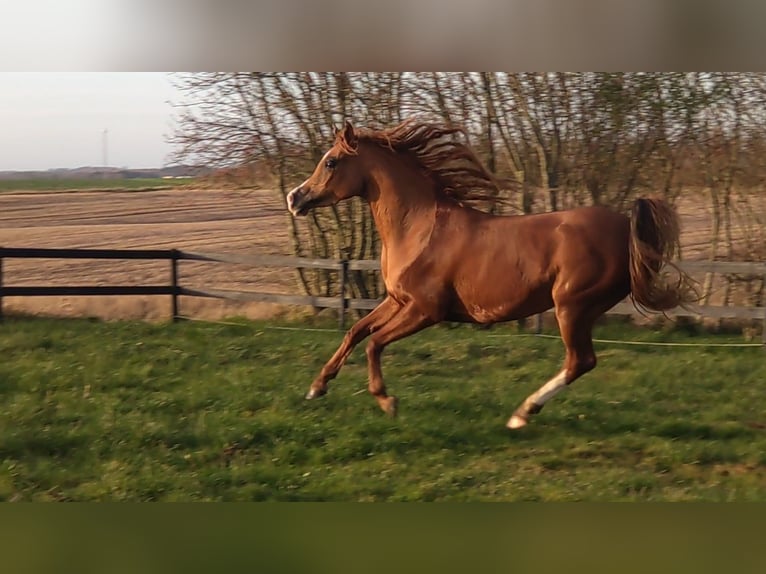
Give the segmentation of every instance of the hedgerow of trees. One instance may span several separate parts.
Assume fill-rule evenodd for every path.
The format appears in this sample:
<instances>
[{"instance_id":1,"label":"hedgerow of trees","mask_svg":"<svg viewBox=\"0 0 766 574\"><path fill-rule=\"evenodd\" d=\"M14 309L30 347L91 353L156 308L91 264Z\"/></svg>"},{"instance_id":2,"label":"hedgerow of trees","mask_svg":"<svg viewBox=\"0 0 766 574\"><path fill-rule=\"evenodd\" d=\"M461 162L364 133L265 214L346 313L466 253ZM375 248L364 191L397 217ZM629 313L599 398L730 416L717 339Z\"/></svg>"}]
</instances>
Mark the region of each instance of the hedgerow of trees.
<instances>
[{"instance_id":1,"label":"hedgerow of trees","mask_svg":"<svg viewBox=\"0 0 766 574\"><path fill-rule=\"evenodd\" d=\"M695 193L709 206L713 221L709 258L762 259L766 256L763 213L751 207L753 201L763 201L766 170L766 75L757 73L401 73L298 73L180 73L172 78L182 95L171 140L176 146L176 160L214 167L244 167L254 169L282 198L310 172L332 142L334 128L346 120L369 127L389 126L409 117L464 127L467 139L499 181L512 209L524 214L588 204L601 204L623 209L637 194L658 193L675 202L682 194ZM378 257L380 245L366 204L356 200L312 212L306 223L285 216L296 256L366 259ZM333 287L327 274L302 274L299 281L307 293L331 295ZM371 275L359 271L351 279L355 296L378 297L381 287ZM741 231L743 242L734 241L735 230Z\"/></svg>"}]
</instances>

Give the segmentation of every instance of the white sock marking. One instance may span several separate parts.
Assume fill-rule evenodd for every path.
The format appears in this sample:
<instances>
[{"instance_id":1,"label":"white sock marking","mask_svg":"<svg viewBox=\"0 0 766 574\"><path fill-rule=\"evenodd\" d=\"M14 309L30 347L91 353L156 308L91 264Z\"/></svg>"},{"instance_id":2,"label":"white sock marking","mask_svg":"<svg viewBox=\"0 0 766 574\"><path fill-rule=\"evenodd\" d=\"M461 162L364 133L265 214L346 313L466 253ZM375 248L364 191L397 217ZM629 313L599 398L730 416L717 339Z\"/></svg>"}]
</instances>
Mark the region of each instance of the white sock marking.
<instances>
[{"instance_id":1,"label":"white sock marking","mask_svg":"<svg viewBox=\"0 0 766 574\"><path fill-rule=\"evenodd\" d=\"M547 401L566 387L566 373L563 369L560 373L546 383L528 398L526 402L530 402L542 407Z\"/></svg>"}]
</instances>

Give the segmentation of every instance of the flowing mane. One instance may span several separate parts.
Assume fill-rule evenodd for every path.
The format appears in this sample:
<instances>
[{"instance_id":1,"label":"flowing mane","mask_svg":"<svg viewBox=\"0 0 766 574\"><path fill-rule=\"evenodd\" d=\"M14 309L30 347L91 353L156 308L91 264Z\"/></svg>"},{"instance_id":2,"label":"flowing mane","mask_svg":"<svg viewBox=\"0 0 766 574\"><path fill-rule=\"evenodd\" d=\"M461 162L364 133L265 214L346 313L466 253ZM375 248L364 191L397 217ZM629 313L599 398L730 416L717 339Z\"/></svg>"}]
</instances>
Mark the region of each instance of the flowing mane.
<instances>
[{"instance_id":1,"label":"flowing mane","mask_svg":"<svg viewBox=\"0 0 766 574\"><path fill-rule=\"evenodd\" d=\"M358 129L356 133L359 141L368 141L408 155L416 160L422 170L433 182L438 192L461 203L476 204L500 202L499 189L494 177L487 171L470 147L454 138L454 134L465 134L464 129L443 127L410 119L390 128L380 130ZM356 155L357 142L346 142L343 130L338 132L336 142L347 153Z\"/></svg>"}]
</instances>

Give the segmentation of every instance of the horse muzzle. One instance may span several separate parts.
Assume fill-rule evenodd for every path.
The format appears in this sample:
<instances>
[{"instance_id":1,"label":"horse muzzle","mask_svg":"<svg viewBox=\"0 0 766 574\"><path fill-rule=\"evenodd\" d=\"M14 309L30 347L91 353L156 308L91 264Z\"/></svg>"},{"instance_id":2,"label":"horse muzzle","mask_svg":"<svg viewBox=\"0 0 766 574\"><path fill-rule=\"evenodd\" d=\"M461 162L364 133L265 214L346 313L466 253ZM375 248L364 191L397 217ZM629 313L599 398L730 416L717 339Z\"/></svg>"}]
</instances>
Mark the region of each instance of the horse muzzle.
<instances>
[{"instance_id":1,"label":"horse muzzle","mask_svg":"<svg viewBox=\"0 0 766 574\"><path fill-rule=\"evenodd\" d=\"M311 207L311 199L307 190L299 186L290 192L287 197L287 205L290 212L293 216L305 216Z\"/></svg>"}]
</instances>

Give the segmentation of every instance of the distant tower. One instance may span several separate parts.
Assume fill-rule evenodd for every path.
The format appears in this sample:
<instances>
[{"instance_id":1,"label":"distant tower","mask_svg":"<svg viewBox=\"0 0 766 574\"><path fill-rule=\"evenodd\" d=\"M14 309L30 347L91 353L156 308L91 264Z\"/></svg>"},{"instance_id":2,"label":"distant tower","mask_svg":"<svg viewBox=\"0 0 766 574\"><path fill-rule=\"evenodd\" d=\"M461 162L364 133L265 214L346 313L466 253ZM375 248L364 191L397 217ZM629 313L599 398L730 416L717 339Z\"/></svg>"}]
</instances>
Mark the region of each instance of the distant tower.
<instances>
[{"instance_id":1,"label":"distant tower","mask_svg":"<svg viewBox=\"0 0 766 574\"><path fill-rule=\"evenodd\" d=\"M103 175L105 179L108 177L107 170L108 172L108 129L104 128L102 136L102 157L103 171Z\"/></svg>"}]
</instances>

